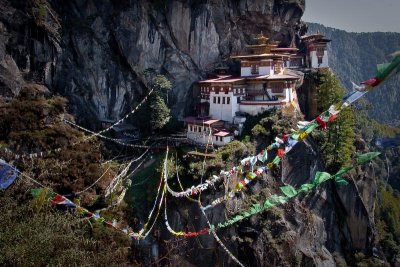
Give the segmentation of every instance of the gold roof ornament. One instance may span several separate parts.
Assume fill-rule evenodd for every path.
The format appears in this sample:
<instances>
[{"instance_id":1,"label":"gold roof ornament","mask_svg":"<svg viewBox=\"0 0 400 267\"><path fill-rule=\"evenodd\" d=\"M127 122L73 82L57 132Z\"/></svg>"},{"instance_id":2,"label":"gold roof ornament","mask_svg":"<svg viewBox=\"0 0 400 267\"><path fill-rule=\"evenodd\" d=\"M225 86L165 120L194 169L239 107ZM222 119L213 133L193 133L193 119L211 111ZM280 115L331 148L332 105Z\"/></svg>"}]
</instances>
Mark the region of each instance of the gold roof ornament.
<instances>
[{"instance_id":1,"label":"gold roof ornament","mask_svg":"<svg viewBox=\"0 0 400 267\"><path fill-rule=\"evenodd\" d=\"M261 33L257 35L254 39L255 39L258 45L260 45L267 44L267 43L269 39L268 37L264 36L262 30Z\"/></svg>"}]
</instances>

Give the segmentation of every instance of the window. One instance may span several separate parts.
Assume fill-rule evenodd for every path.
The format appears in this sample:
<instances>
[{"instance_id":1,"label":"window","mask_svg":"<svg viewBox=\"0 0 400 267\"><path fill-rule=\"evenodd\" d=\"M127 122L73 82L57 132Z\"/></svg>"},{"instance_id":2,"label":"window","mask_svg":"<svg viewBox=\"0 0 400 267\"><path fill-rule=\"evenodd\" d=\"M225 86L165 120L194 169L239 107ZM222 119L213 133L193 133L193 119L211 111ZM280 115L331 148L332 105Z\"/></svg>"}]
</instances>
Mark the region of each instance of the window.
<instances>
[{"instance_id":1,"label":"window","mask_svg":"<svg viewBox=\"0 0 400 267\"><path fill-rule=\"evenodd\" d=\"M222 104L225 104L225 97L222 97Z\"/></svg>"},{"instance_id":2,"label":"window","mask_svg":"<svg viewBox=\"0 0 400 267\"><path fill-rule=\"evenodd\" d=\"M225 94L228 94L230 89L230 87L229 89L228 87L224 89Z\"/></svg>"},{"instance_id":3,"label":"window","mask_svg":"<svg viewBox=\"0 0 400 267\"><path fill-rule=\"evenodd\" d=\"M241 100L240 101L240 97L237 97L237 103L239 104Z\"/></svg>"},{"instance_id":4,"label":"window","mask_svg":"<svg viewBox=\"0 0 400 267\"><path fill-rule=\"evenodd\" d=\"M198 132L201 132L202 131L202 127L199 126L198 128Z\"/></svg>"},{"instance_id":5,"label":"window","mask_svg":"<svg viewBox=\"0 0 400 267\"><path fill-rule=\"evenodd\" d=\"M272 93L277 94L282 94L283 92L284 85L281 83L273 82L275 83L270 83L269 85L271 88Z\"/></svg>"},{"instance_id":6,"label":"window","mask_svg":"<svg viewBox=\"0 0 400 267\"><path fill-rule=\"evenodd\" d=\"M214 95L213 99L213 103L216 104L216 97Z\"/></svg>"},{"instance_id":7,"label":"window","mask_svg":"<svg viewBox=\"0 0 400 267\"><path fill-rule=\"evenodd\" d=\"M216 94L219 94L220 90L220 88L218 86L215 91Z\"/></svg>"},{"instance_id":8,"label":"window","mask_svg":"<svg viewBox=\"0 0 400 267\"><path fill-rule=\"evenodd\" d=\"M316 55L319 57L323 57L324 53L324 48L322 47L317 47L316 51Z\"/></svg>"},{"instance_id":9,"label":"window","mask_svg":"<svg viewBox=\"0 0 400 267\"><path fill-rule=\"evenodd\" d=\"M220 97L218 97L218 104L220 104Z\"/></svg>"},{"instance_id":10,"label":"window","mask_svg":"<svg viewBox=\"0 0 400 267\"><path fill-rule=\"evenodd\" d=\"M251 74L258 74L259 72L259 66L257 65L251 65Z\"/></svg>"},{"instance_id":11,"label":"window","mask_svg":"<svg viewBox=\"0 0 400 267\"><path fill-rule=\"evenodd\" d=\"M230 102L230 97L227 97L227 103L229 106Z\"/></svg>"},{"instance_id":12,"label":"window","mask_svg":"<svg viewBox=\"0 0 400 267\"><path fill-rule=\"evenodd\" d=\"M280 73L282 69L282 64L281 63L277 63L275 66L275 71L276 73Z\"/></svg>"},{"instance_id":13,"label":"window","mask_svg":"<svg viewBox=\"0 0 400 267\"><path fill-rule=\"evenodd\" d=\"M323 62L323 58L322 57L318 57L318 65L322 64Z\"/></svg>"},{"instance_id":14,"label":"window","mask_svg":"<svg viewBox=\"0 0 400 267\"><path fill-rule=\"evenodd\" d=\"M190 124L189 129L192 133L193 129L193 126L191 125Z\"/></svg>"}]
</instances>

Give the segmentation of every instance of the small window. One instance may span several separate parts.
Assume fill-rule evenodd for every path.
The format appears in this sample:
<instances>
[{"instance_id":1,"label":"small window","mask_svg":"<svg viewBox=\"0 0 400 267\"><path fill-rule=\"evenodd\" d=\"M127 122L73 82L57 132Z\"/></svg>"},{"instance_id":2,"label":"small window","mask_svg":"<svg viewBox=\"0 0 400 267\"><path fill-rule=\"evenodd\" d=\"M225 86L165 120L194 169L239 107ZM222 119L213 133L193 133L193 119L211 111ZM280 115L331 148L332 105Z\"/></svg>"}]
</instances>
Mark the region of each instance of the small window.
<instances>
[{"instance_id":1,"label":"small window","mask_svg":"<svg viewBox=\"0 0 400 267\"><path fill-rule=\"evenodd\" d=\"M215 91L216 94L219 94L220 90L220 88L218 86Z\"/></svg>"},{"instance_id":2,"label":"small window","mask_svg":"<svg viewBox=\"0 0 400 267\"><path fill-rule=\"evenodd\" d=\"M322 47L318 47L316 50L316 55L319 57L323 57L324 53L324 48Z\"/></svg>"},{"instance_id":3,"label":"small window","mask_svg":"<svg viewBox=\"0 0 400 267\"><path fill-rule=\"evenodd\" d=\"M239 104L241 100L240 101L240 97L237 97L237 103Z\"/></svg>"},{"instance_id":4,"label":"small window","mask_svg":"<svg viewBox=\"0 0 400 267\"><path fill-rule=\"evenodd\" d=\"M214 95L213 99L213 103L216 104L216 97Z\"/></svg>"},{"instance_id":5,"label":"small window","mask_svg":"<svg viewBox=\"0 0 400 267\"><path fill-rule=\"evenodd\" d=\"M322 57L318 57L318 63L319 65L323 63L323 58Z\"/></svg>"},{"instance_id":6,"label":"small window","mask_svg":"<svg viewBox=\"0 0 400 267\"><path fill-rule=\"evenodd\" d=\"M229 106L230 102L230 97L227 97L227 103Z\"/></svg>"},{"instance_id":7,"label":"small window","mask_svg":"<svg viewBox=\"0 0 400 267\"><path fill-rule=\"evenodd\" d=\"M225 97L222 97L222 104L225 104Z\"/></svg>"},{"instance_id":8,"label":"small window","mask_svg":"<svg viewBox=\"0 0 400 267\"><path fill-rule=\"evenodd\" d=\"M218 97L218 104L220 104L220 97Z\"/></svg>"},{"instance_id":9,"label":"small window","mask_svg":"<svg viewBox=\"0 0 400 267\"><path fill-rule=\"evenodd\" d=\"M192 133L193 129L192 125L189 126L189 127L189 128Z\"/></svg>"},{"instance_id":10,"label":"small window","mask_svg":"<svg viewBox=\"0 0 400 267\"><path fill-rule=\"evenodd\" d=\"M259 66L257 65L252 65L251 68L251 74L258 74L259 72Z\"/></svg>"}]
</instances>

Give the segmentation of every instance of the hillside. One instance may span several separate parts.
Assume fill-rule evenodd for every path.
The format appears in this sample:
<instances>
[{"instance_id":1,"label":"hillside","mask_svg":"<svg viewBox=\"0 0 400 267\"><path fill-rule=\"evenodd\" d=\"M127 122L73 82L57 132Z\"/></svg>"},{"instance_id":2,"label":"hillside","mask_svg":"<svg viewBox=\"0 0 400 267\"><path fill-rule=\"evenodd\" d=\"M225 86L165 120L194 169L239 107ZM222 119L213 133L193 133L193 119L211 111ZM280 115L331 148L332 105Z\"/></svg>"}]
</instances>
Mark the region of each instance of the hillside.
<instances>
[{"instance_id":1,"label":"hillside","mask_svg":"<svg viewBox=\"0 0 400 267\"><path fill-rule=\"evenodd\" d=\"M389 55L396 51L400 50L400 33L385 33L381 32L369 33L354 33L323 26L322 24L308 23L308 34L319 31L328 37L332 41L328 47L329 55L329 64L345 87L350 90L352 81L356 83L363 81L374 75L375 71L375 65L383 63L383 59L390 59ZM366 97L370 102L372 107L369 111L370 116L380 122L390 124L396 126L400 126L400 115L397 108L400 100L400 76L397 75L391 79L378 90L368 93Z\"/></svg>"},{"instance_id":2,"label":"hillside","mask_svg":"<svg viewBox=\"0 0 400 267\"><path fill-rule=\"evenodd\" d=\"M330 69L307 70L304 74L305 83L296 95L304 104L315 103L315 121L307 122L301 112L297 112L295 102L280 109L265 110L256 116L247 115L242 136L219 148L209 138L205 147L193 143L176 120L194 107L196 84L216 65L244 48L255 34L262 32L283 45L299 41L306 27L301 21L306 0L278 0L166 1L162 0L112 1L0 0L0 213L0 241L0 266L307 266L385 266L400 263L400 214L398 193L384 183L384 179L391 181L395 168L386 171L387 158L370 151L369 145L379 127L350 108L337 109L346 91ZM125 132L121 129L127 120L141 131ZM204 131L195 126L203 138L212 134L211 127ZM226 64L234 70L235 64L228 59ZM95 133L83 127L99 128ZM393 151L393 158L398 157L400 151Z\"/></svg>"}]
</instances>

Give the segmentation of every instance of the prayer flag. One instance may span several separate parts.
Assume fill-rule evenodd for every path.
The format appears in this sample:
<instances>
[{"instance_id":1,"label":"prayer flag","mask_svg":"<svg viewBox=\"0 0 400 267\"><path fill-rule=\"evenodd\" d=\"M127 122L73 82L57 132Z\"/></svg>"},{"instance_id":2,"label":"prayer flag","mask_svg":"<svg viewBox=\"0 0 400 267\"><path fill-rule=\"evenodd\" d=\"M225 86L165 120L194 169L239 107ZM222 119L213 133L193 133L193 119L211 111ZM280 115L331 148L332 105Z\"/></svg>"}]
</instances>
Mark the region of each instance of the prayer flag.
<instances>
[{"instance_id":1,"label":"prayer flag","mask_svg":"<svg viewBox=\"0 0 400 267\"><path fill-rule=\"evenodd\" d=\"M10 165L2 161L0 161L0 189L7 189L16 179L18 175L18 170L13 167Z\"/></svg>"}]
</instances>

